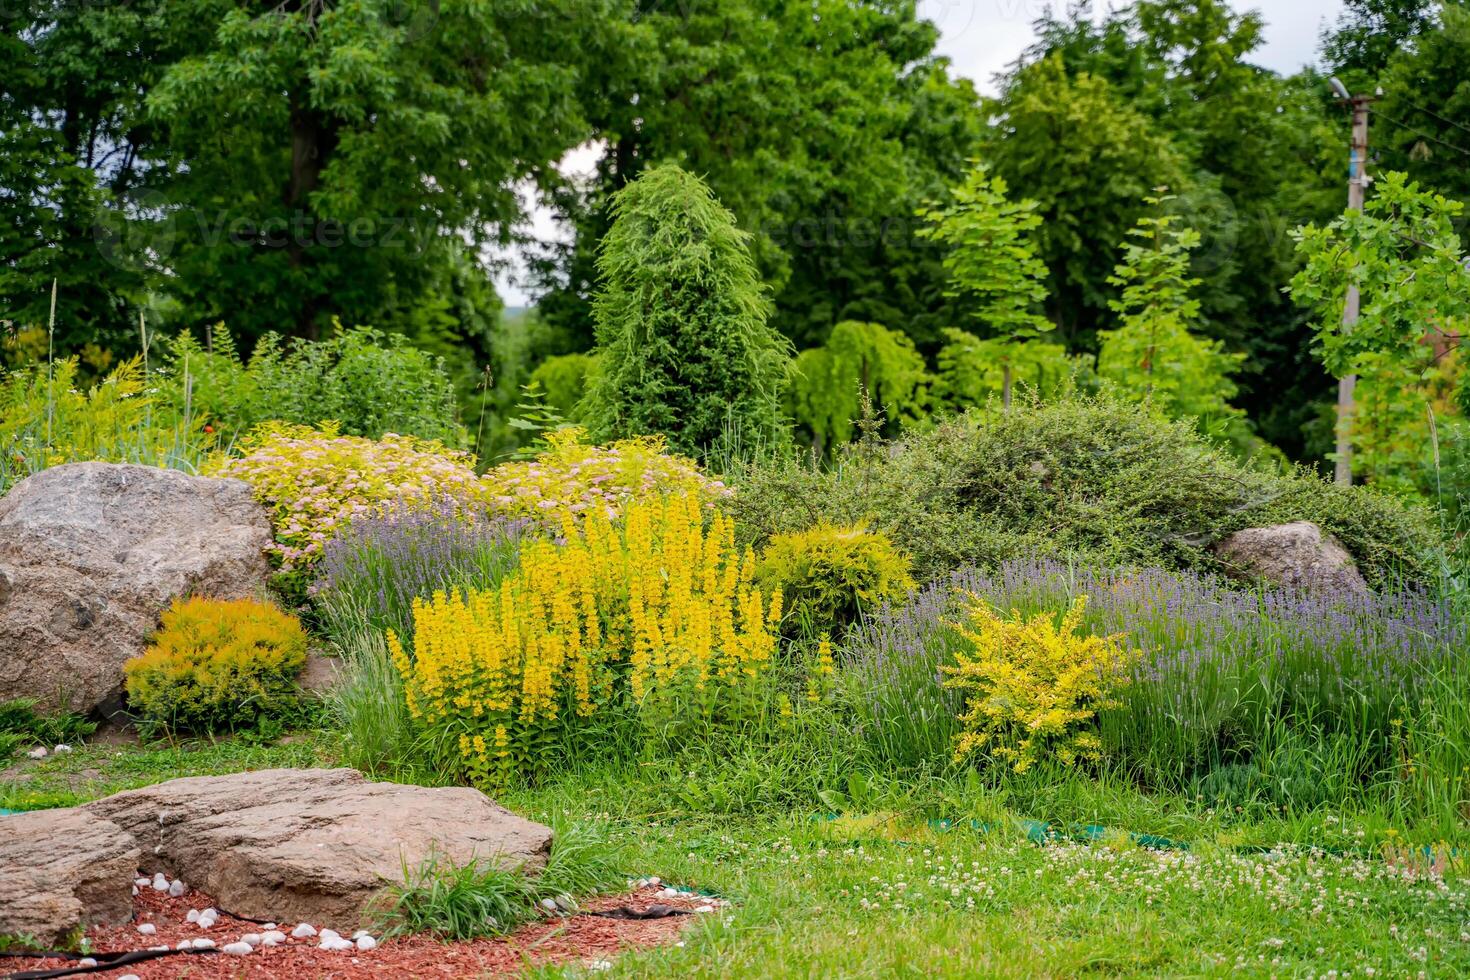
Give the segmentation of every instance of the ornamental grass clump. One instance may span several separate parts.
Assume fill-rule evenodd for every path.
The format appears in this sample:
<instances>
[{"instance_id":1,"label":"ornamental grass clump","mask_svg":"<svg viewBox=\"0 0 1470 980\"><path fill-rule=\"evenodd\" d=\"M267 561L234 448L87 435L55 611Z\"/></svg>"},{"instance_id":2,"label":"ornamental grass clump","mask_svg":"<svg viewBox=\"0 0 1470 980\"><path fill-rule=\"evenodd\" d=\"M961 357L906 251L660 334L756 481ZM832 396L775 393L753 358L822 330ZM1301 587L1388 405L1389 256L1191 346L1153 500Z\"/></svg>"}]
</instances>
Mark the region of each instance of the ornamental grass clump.
<instances>
[{"instance_id":1,"label":"ornamental grass clump","mask_svg":"<svg viewBox=\"0 0 1470 980\"><path fill-rule=\"evenodd\" d=\"M224 600L195 598L177 600L163 615L160 628L145 653L124 663L128 704L146 724L170 732L183 731L201 733L249 730L289 712L299 700L294 680L306 663L307 636L298 618L273 606L250 599Z\"/></svg>"},{"instance_id":2,"label":"ornamental grass clump","mask_svg":"<svg viewBox=\"0 0 1470 980\"><path fill-rule=\"evenodd\" d=\"M1118 635L1102 636L1080 632L1087 597L1079 595L1058 623L1053 615L1045 612L1026 618L1016 609L1007 618L999 616L979 596L969 596L966 622L955 629L968 646L957 651L955 665L941 668L950 677L945 685L964 691L967 702L953 756L958 763L979 754L1022 773L1044 758L1053 758L1067 766L1102 760L1102 743L1095 730L1098 712L1116 704L1111 693L1126 681L1131 656Z\"/></svg>"},{"instance_id":3,"label":"ornamental grass clump","mask_svg":"<svg viewBox=\"0 0 1470 980\"><path fill-rule=\"evenodd\" d=\"M724 484L703 474L692 460L666 452L663 437L649 436L619 440L602 447L586 444L584 430L572 426L546 434L547 448L533 460L505 463L488 470L481 479L486 500L499 514L531 519L559 528L564 514L578 518L594 510L614 519L628 503L664 494L688 493L712 503L731 494Z\"/></svg>"},{"instance_id":4,"label":"ornamental grass clump","mask_svg":"<svg viewBox=\"0 0 1470 980\"><path fill-rule=\"evenodd\" d=\"M357 519L378 513L387 502L400 506L448 501L470 505L482 496L469 454L448 449L439 442L389 434L378 440L339 435L334 425L325 422L320 428L281 423L266 423L242 441L243 455L239 458L217 457L208 468L210 475L239 478L251 485L257 498L270 509L276 536L272 552L283 574L300 578L319 555L326 542Z\"/></svg>"},{"instance_id":5,"label":"ornamental grass clump","mask_svg":"<svg viewBox=\"0 0 1470 980\"><path fill-rule=\"evenodd\" d=\"M561 541L533 540L522 548L519 567L492 589L473 589L415 601L412 638L389 634L390 651L404 679L409 711L438 744L453 744L462 775L477 785L500 787L516 776L535 778L568 753L637 742L640 732L679 739L702 727L752 724L760 710L759 685L775 654L782 599L752 584L753 555L734 551L732 524L717 510L707 520L701 499L685 494L630 503L616 525L600 510L589 511L580 525L567 516Z\"/></svg>"}]
</instances>

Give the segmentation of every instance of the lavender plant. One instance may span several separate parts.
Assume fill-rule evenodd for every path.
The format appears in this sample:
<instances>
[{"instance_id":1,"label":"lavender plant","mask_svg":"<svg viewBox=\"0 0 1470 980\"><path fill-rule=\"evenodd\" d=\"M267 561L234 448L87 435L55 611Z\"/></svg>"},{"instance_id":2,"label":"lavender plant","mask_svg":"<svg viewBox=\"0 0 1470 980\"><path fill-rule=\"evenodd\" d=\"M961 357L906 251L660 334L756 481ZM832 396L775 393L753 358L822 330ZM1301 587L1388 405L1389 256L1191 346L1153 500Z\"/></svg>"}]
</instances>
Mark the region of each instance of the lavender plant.
<instances>
[{"instance_id":1,"label":"lavender plant","mask_svg":"<svg viewBox=\"0 0 1470 980\"><path fill-rule=\"evenodd\" d=\"M431 596L434 592L490 588L517 565L520 543L530 531L530 521L493 517L488 511L468 510L463 502L445 501L429 507L393 508L381 515L361 518L325 545L318 569L319 577L312 588L325 628L340 644L364 633L382 633L391 628L401 637L412 636L412 605L414 598Z\"/></svg>"},{"instance_id":2,"label":"lavender plant","mask_svg":"<svg viewBox=\"0 0 1470 980\"><path fill-rule=\"evenodd\" d=\"M1085 623L1095 633L1122 633L1139 653L1131 682L1118 692L1118 706L1100 714L1101 733L1110 755L1149 783L1184 789L1194 776L1224 762L1246 760L1308 730L1344 746L1334 757L1352 759L1361 779L1374 780L1392 768L1418 706L1435 697L1443 677L1470 646L1470 625L1447 602L1418 590L1375 595L1311 595L1290 590L1241 590L1204 575L1158 570L1089 570L1047 561L1014 561L991 572L969 570L932 584L906 604L884 610L861 628L848 645L844 680L863 721L864 735L881 758L904 765L940 757L949 747L959 706L952 691L944 690L940 671L961 639L951 626L957 597L970 592L1000 609L1062 614L1078 594L1090 596Z\"/></svg>"}]
</instances>

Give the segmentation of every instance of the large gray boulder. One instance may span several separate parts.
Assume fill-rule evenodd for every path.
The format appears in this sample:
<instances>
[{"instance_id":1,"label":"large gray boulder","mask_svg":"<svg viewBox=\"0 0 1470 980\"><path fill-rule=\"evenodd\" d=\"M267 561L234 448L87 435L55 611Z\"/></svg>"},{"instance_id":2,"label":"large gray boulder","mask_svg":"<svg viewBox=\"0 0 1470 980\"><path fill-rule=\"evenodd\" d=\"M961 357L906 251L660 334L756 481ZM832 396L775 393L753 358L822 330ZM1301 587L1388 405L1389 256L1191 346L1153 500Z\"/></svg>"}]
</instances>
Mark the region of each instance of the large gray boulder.
<instances>
[{"instance_id":1,"label":"large gray boulder","mask_svg":"<svg viewBox=\"0 0 1470 980\"><path fill-rule=\"evenodd\" d=\"M1299 521L1267 527L1245 529L1231 534L1214 545L1215 554L1228 573L1240 578L1265 580L1271 583L1320 594L1348 593L1360 595L1369 592L1367 584L1348 551L1332 536L1312 522Z\"/></svg>"},{"instance_id":2,"label":"large gray boulder","mask_svg":"<svg viewBox=\"0 0 1470 980\"><path fill-rule=\"evenodd\" d=\"M545 866L553 831L508 811L475 789L429 788L368 781L354 769L276 769L219 776L177 779L88 803L82 808L131 832L147 853L148 870L161 870L212 896L220 907L250 918L354 930L371 920L384 887L404 880L404 869L416 870L432 859L444 868L485 862L534 872Z\"/></svg>"},{"instance_id":3,"label":"large gray boulder","mask_svg":"<svg viewBox=\"0 0 1470 980\"><path fill-rule=\"evenodd\" d=\"M106 711L116 706L122 690L124 661L142 652L163 611L175 597L188 594L234 599L263 593L270 571L265 551L271 540L269 516L242 481L191 476L178 471L126 464L76 463L45 470L17 484L0 501L0 701L21 697L36 697L42 710Z\"/></svg>"},{"instance_id":4,"label":"large gray boulder","mask_svg":"<svg viewBox=\"0 0 1470 980\"><path fill-rule=\"evenodd\" d=\"M93 924L110 925L128 921L132 914L132 887L140 859L140 849L134 837L106 819L78 809L62 809L0 817L0 935L23 937L48 949L79 939L79 931Z\"/></svg>"}]
</instances>

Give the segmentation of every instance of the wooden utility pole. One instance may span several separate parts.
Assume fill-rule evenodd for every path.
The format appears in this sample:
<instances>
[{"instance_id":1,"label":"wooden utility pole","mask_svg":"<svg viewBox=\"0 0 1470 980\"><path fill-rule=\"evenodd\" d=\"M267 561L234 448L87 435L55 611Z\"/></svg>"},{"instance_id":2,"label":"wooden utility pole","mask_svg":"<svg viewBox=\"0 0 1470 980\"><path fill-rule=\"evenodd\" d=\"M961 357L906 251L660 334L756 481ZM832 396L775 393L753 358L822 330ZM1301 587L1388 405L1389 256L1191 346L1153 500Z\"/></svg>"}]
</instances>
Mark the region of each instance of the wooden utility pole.
<instances>
[{"instance_id":1,"label":"wooden utility pole","mask_svg":"<svg viewBox=\"0 0 1470 980\"><path fill-rule=\"evenodd\" d=\"M1348 210L1361 211L1364 205L1366 186L1370 179L1366 173L1368 142L1369 105L1376 99L1369 96L1349 96L1344 88L1339 93L1352 109L1352 124L1348 187ZM1335 483L1342 485L1352 485L1352 418L1355 406L1356 374L1349 374L1340 379L1338 390L1336 440ZM1346 293L1342 322L1344 334L1350 332L1359 315L1360 299L1357 286L1350 284ZM1341 89L1341 82L1333 87Z\"/></svg>"}]
</instances>

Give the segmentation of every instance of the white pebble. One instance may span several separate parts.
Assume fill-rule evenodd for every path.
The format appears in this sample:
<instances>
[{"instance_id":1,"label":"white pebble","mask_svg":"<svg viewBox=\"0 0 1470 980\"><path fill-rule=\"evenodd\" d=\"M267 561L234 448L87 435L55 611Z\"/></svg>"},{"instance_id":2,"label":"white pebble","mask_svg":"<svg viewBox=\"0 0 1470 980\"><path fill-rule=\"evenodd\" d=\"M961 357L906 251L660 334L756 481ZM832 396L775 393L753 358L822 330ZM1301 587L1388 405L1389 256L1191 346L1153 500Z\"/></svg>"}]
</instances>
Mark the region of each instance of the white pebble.
<instances>
[{"instance_id":1,"label":"white pebble","mask_svg":"<svg viewBox=\"0 0 1470 980\"><path fill-rule=\"evenodd\" d=\"M47 750L43 747L39 747L39 746L28 751L27 756L32 759L41 759L45 758L47 754Z\"/></svg>"},{"instance_id":2,"label":"white pebble","mask_svg":"<svg viewBox=\"0 0 1470 980\"><path fill-rule=\"evenodd\" d=\"M611 961L604 959L591 960L587 964L587 969L593 971L604 971L609 970L613 967Z\"/></svg>"},{"instance_id":3,"label":"white pebble","mask_svg":"<svg viewBox=\"0 0 1470 980\"><path fill-rule=\"evenodd\" d=\"M61 743L54 746L53 753L57 754L70 753L74 750L72 748L69 744Z\"/></svg>"},{"instance_id":4,"label":"white pebble","mask_svg":"<svg viewBox=\"0 0 1470 980\"><path fill-rule=\"evenodd\" d=\"M282 944L287 941L287 936L282 932L278 930L268 930L261 934L261 944L267 946L273 946Z\"/></svg>"},{"instance_id":5,"label":"white pebble","mask_svg":"<svg viewBox=\"0 0 1470 980\"><path fill-rule=\"evenodd\" d=\"M190 924L197 923L201 916L200 911L196 909L190 909L186 916L186 922Z\"/></svg>"},{"instance_id":6,"label":"white pebble","mask_svg":"<svg viewBox=\"0 0 1470 980\"><path fill-rule=\"evenodd\" d=\"M368 951L374 949L378 942L370 935L363 935L356 938L356 947L362 951Z\"/></svg>"},{"instance_id":7,"label":"white pebble","mask_svg":"<svg viewBox=\"0 0 1470 980\"><path fill-rule=\"evenodd\" d=\"M182 880L175 880L170 883L168 890L168 894L172 897L180 897L185 894L187 889Z\"/></svg>"},{"instance_id":8,"label":"white pebble","mask_svg":"<svg viewBox=\"0 0 1470 980\"><path fill-rule=\"evenodd\" d=\"M151 886L154 890L162 892L167 891L169 887L169 883L165 875L158 872L151 881Z\"/></svg>"},{"instance_id":9,"label":"white pebble","mask_svg":"<svg viewBox=\"0 0 1470 980\"><path fill-rule=\"evenodd\" d=\"M711 905L706 904L699 906L695 909L695 912L700 913L711 913L715 911L715 908Z\"/></svg>"},{"instance_id":10,"label":"white pebble","mask_svg":"<svg viewBox=\"0 0 1470 980\"><path fill-rule=\"evenodd\" d=\"M263 931L267 931L276 930L278 927L276 923L272 922L268 922L263 925Z\"/></svg>"},{"instance_id":11,"label":"white pebble","mask_svg":"<svg viewBox=\"0 0 1470 980\"><path fill-rule=\"evenodd\" d=\"M556 902L550 898L542 898L539 903L543 909L553 912L557 910Z\"/></svg>"},{"instance_id":12,"label":"white pebble","mask_svg":"<svg viewBox=\"0 0 1470 980\"><path fill-rule=\"evenodd\" d=\"M350 940L339 937L328 937L322 938L319 944L319 948L333 952L342 951L355 948L355 944Z\"/></svg>"},{"instance_id":13,"label":"white pebble","mask_svg":"<svg viewBox=\"0 0 1470 980\"><path fill-rule=\"evenodd\" d=\"M240 937L240 941L253 947L262 945L263 939L260 934L245 934Z\"/></svg>"},{"instance_id":14,"label":"white pebble","mask_svg":"<svg viewBox=\"0 0 1470 980\"><path fill-rule=\"evenodd\" d=\"M131 890L133 896L139 895L139 890L138 886L134 885Z\"/></svg>"},{"instance_id":15,"label":"white pebble","mask_svg":"<svg viewBox=\"0 0 1470 980\"><path fill-rule=\"evenodd\" d=\"M180 950L192 948L191 940L182 940L177 944L175 948Z\"/></svg>"},{"instance_id":16,"label":"white pebble","mask_svg":"<svg viewBox=\"0 0 1470 980\"><path fill-rule=\"evenodd\" d=\"M308 923L302 922L296 926L291 935L296 938L307 938L317 935L316 929Z\"/></svg>"},{"instance_id":17,"label":"white pebble","mask_svg":"<svg viewBox=\"0 0 1470 980\"><path fill-rule=\"evenodd\" d=\"M156 928L154 924L150 923L144 923L137 926L137 931L142 935L154 935L156 932Z\"/></svg>"},{"instance_id":18,"label":"white pebble","mask_svg":"<svg viewBox=\"0 0 1470 980\"><path fill-rule=\"evenodd\" d=\"M197 923L200 928L207 931L215 925L217 920L214 916L209 916L201 915L201 916Z\"/></svg>"},{"instance_id":19,"label":"white pebble","mask_svg":"<svg viewBox=\"0 0 1470 980\"><path fill-rule=\"evenodd\" d=\"M334 940L342 938L339 933L329 928L324 928L319 932L319 936L323 941Z\"/></svg>"},{"instance_id":20,"label":"white pebble","mask_svg":"<svg viewBox=\"0 0 1470 980\"><path fill-rule=\"evenodd\" d=\"M193 940L191 944L192 948L198 949L211 948L215 948L215 941L211 939L201 937Z\"/></svg>"},{"instance_id":21,"label":"white pebble","mask_svg":"<svg viewBox=\"0 0 1470 980\"><path fill-rule=\"evenodd\" d=\"M656 898L664 898L664 899L677 897L679 894L678 890L673 888L664 888L655 895Z\"/></svg>"},{"instance_id":22,"label":"white pebble","mask_svg":"<svg viewBox=\"0 0 1470 980\"><path fill-rule=\"evenodd\" d=\"M369 931L365 929L360 929L353 933L351 937L354 941L364 936L371 935Z\"/></svg>"},{"instance_id":23,"label":"white pebble","mask_svg":"<svg viewBox=\"0 0 1470 980\"><path fill-rule=\"evenodd\" d=\"M140 888L149 887L151 883L151 879L147 877L139 877L134 880L134 885Z\"/></svg>"},{"instance_id":24,"label":"white pebble","mask_svg":"<svg viewBox=\"0 0 1470 980\"><path fill-rule=\"evenodd\" d=\"M131 974L127 974L117 978L117 980L140 980L139 975Z\"/></svg>"},{"instance_id":25,"label":"white pebble","mask_svg":"<svg viewBox=\"0 0 1470 980\"><path fill-rule=\"evenodd\" d=\"M249 944L242 941L228 944L222 947L221 951L226 954L235 955L247 955L253 951L253 947Z\"/></svg>"},{"instance_id":26,"label":"white pebble","mask_svg":"<svg viewBox=\"0 0 1470 980\"><path fill-rule=\"evenodd\" d=\"M78 961L78 967L93 967L97 965L97 961L93 958L89 957L85 957Z\"/></svg>"},{"instance_id":27,"label":"white pebble","mask_svg":"<svg viewBox=\"0 0 1470 980\"><path fill-rule=\"evenodd\" d=\"M149 947L150 950L157 951L166 951L170 949L170 947L165 944L161 945Z\"/></svg>"},{"instance_id":28,"label":"white pebble","mask_svg":"<svg viewBox=\"0 0 1470 980\"><path fill-rule=\"evenodd\" d=\"M200 917L217 918L219 913L214 907L208 907L200 911Z\"/></svg>"},{"instance_id":29,"label":"white pebble","mask_svg":"<svg viewBox=\"0 0 1470 980\"><path fill-rule=\"evenodd\" d=\"M661 878L657 876L652 876L647 879L649 884L656 886L661 884Z\"/></svg>"}]
</instances>

